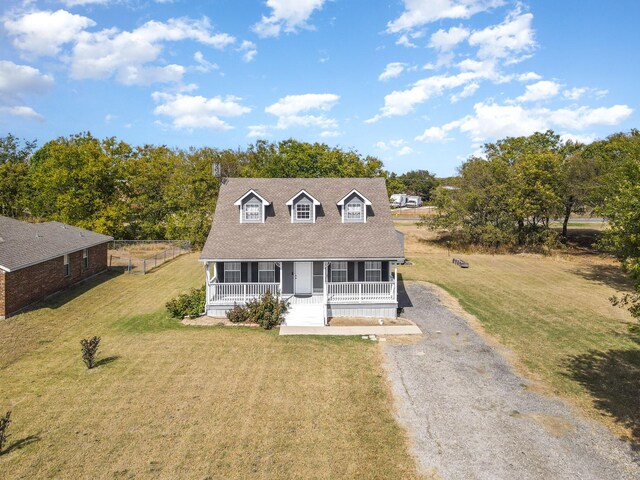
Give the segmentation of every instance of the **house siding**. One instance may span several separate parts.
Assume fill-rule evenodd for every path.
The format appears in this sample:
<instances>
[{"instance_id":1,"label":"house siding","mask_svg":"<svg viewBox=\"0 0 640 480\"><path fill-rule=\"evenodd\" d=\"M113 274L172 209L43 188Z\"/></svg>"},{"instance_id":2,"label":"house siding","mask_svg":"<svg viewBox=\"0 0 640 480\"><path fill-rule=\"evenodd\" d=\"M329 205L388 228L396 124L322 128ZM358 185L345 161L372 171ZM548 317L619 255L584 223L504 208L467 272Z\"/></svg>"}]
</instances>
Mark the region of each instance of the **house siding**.
<instances>
[{"instance_id":1,"label":"house siding","mask_svg":"<svg viewBox=\"0 0 640 480\"><path fill-rule=\"evenodd\" d=\"M107 243L88 248L89 266L87 270L82 270L82 259L83 249L69 254L70 274L67 278L63 275L63 256L11 272L3 272L0 282L0 287L2 302L0 306L0 315L7 316L33 303L76 283L106 270L107 266Z\"/></svg>"},{"instance_id":2,"label":"house siding","mask_svg":"<svg viewBox=\"0 0 640 480\"><path fill-rule=\"evenodd\" d=\"M5 272L1 270L0 271L0 320L4 319L6 315L5 310Z\"/></svg>"}]
</instances>

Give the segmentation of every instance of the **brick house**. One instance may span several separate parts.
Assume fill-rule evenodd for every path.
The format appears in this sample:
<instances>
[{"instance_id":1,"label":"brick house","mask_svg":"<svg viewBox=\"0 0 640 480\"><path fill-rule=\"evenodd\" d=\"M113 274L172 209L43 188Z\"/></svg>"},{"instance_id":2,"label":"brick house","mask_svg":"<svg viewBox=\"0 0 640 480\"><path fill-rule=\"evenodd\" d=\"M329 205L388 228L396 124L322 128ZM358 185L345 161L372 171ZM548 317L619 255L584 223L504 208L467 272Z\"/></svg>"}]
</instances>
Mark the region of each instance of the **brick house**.
<instances>
[{"instance_id":1,"label":"brick house","mask_svg":"<svg viewBox=\"0 0 640 480\"><path fill-rule=\"evenodd\" d=\"M107 247L112 237L57 222L33 223L19 221L8 217L0 216L0 319L7 317L25 307L71 285L107 270Z\"/></svg>"}]
</instances>

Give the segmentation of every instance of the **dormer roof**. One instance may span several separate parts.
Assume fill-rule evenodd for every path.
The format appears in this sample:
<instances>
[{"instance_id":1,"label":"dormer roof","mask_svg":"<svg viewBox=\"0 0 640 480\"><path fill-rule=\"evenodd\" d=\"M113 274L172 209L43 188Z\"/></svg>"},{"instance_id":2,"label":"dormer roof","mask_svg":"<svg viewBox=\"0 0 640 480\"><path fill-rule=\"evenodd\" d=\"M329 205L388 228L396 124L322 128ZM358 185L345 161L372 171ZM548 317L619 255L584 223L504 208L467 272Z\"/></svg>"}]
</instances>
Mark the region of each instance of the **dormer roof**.
<instances>
[{"instance_id":1,"label":"dormer roof","mask_svg":"<svg viewBox=\"0 0 640 480\"><path fill-rule=\"evenodd\" d=\"M321 205L321 202L307 192L306 190L302 189L296 194L287 201L286 204L288 206L292 206L295 200L301 196L301 195L305 195L306 196L312 201L314 206L318 206Z\"/></svg>"},{"instance_id":2,"label":"dormer roof","mask_svg":"<svg viewBox=\"0 0 640 480\"><path fill-rule=\"evenodd\" d=\"M344 202L351 196L355 194L362 199L365 204L365 205L370 206L372 205L371 201L368 199L356 189L352 189L349 193L340 199L337 203L338 206L344 206Z\"/></svg>"},{"instance_id":3,"label":"dormer roof","mask_svg":"<svg viewBox=\"0 0 640 480\"><path fill-rule=\"evenodd\" d=\"M238 206L242 205L243 200L248 196L253 195L257 197L262 203L263 206L267 206L270 205L270 202L260 195L255 191L255 190L251 189L248 191L234 202L234 205Z\"/></svg>"}]
</instances>

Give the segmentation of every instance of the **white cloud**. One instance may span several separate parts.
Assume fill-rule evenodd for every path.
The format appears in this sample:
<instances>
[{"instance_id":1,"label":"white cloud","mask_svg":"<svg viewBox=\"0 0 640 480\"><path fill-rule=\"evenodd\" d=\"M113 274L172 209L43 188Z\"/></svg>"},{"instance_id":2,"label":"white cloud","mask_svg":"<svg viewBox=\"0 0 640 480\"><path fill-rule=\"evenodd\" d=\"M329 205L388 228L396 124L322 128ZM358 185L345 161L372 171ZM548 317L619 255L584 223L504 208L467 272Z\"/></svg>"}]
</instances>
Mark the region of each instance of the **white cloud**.
<instances>
[{"instance_id":1,"label":"white cloud","mask_svg":"<svg viewBox=\"0 0 640 480\"><path fill-rule=\"evenodd\" d=\"M320 136L323 138L331 138L339 136L343 133L340 132L335 130L325 130L320 133Z\"/></svg>"},{"instance_id":2,"label":"white cloud","mask_svg":"<svg viewBox=\"0 0 640 480\"><path fill-rule=\"evenodd\" d=\"M81 6L92 4L105 4L109 2L109 0L62 0L63 4L68 7Z\"/></svg>"},{"instance_id":3,"label":"white cloud","mask_svg":"<svg viewBox=\"0 0 640 480\"><path fill-rule=\"evenodd\" d=\"M572 100L577 100L586 95L590 95L599 98L607 95L609 91L602 89L598 89L583 87L577 87L569 89L563 91L563 95L565 99Z\"/></svg>"},{"instance_id":4,"label":"white cloud","mask_svg":"<svg viewBox=\"0 0 640 480\"><path fill-rule=\"evenodd\" d=\"M236 51L242 52L242 57L245 62L251 62L254 58L257 53L257 49L256 44L248 40L244 40Z\"/></svg>"},{"instance_id":5,"label":"white cloud","mask_svg":"<svg viewBox=\"0 0 640 480\"><path fill-rule=\"evenodd\" d=\"M463 27L453 27L446 31L441 29L431 35L429 46L443 52L451 50L453 48L468 37L470 33L469 30Z\"/></svg>"},{"instance_id":6,"label":"white cloud","mask_svg":"<svg viewBox=\"0 0 640 480\"><path fill-rule=\"evenodd\" d=\"M277 129L286 129L293 126L300 126L305 127L316 126L326 130L331 130L337 128L337 121L322 114L318 115L303 114L313 110L317 110L324 112L331 110L339 100L340 96L333 94L304 94L300 95L289 95L280 99L275 103L265 108L265 112L274 115L278 117Z\"/></svg>"},{"instance_id":7,"label":"white cloud","mask_svg":"<svg viewBox=\"0 0 640 480\"><path fill-rule=\"evenodd\" d=\"M503 4L503 0L404 0L405 11L396 19L387 24L387 31L390 33L397 33L413 29L435 21L445 19L468 18L479 12L484 11Z\"/></svg>"},{"instance_id":8,"label":"white cloud","mask_svg":"<svg viewBox=\"0 0 640 480\"><path fill-rule=\"evenodd\" d=\"M0 106L0 114L4 113L9 115L21 117L41 122L45 119L31 107L27 106Z\"/></svg>"},{"instance_id":9,"label":"white cloud","mask_svg":"<svg viewBox=\"0 0 640 480\"><path fill-rule=\"evenodd\" d=\"M397 153L398 156L404 156L412 154L414 152L412 148L408 146L405 146L401 148Z\"/></svg>"},{"instance_id":10,"label":"white cloud","mask_svg":"<svg viewBox=\"0 0 640 480\"><path fill-rule=\"evenodd\" d=\"M210 47L222 49L236 41L234 37L225 33L213 32L209 21L206 17L196 20L185 18L172 18L164 22L150 21L130 31L121 31L115 27L92 32L87 29L96 25L92 19L61 10L55 12L45 11L32 12L5 20L4 27L12 38L14 46L28 55L42 55L57 56L69 65L71 77L75 79L105 79L114 76L120 82L126 84L141 84L179 82L186 70L183 66L174 64L164 65L161 57L166 43L191 40ZM243 42L240 48L246 61L252 59L255 54L255 45L251 42ZM213 68L214 64L203 62L204 58L200 52L199 68L205 70ZM67 45L69 49L62 53L62 47Z\"/></svg>"},{"instance_id":11,"label":"white cloud","mask_svg":"<svg viewBox=\"0 0 640 480\"><path fill-rule=\"evenodd\" d=\"M630 116L633 110L626 105L615 105L610 107L592 108L586 106L570 109L527 108L521 105L501 105L489 102L481 102L474 105L474 113L440 127L431 127L415 139L425 141L433 141L446 139L446 133L454 129L458 129L462 132L468 134L474 142L484 142L508 136L526 136L538 131L543 131L554 128L581 130L598 125L616 125L623 121Z\"/></svg>"},{"instance_id":12,"label":"white cloud","mask_svg":"<svg viewBox=\"0 0 640 480\"><path fill-rule=\"evenodd\" d=\"M435 126L426 129L421 135L415 137L415 141L421 141L426 143L435 142L439 142L444 141L448 138L447 135L447 130L443 127L439 127Z\"/></svg>"},{"instance_id":13,"label":"white cloud","mask_svg":"<svg viewBox=\"0 0 640 480\"><path fill-rule=\"evenodd\" d=\"M270 16L263 16L259 22L253 25L252 29L259 37L277 37L283 31L288 33L295 32L301 28L310 28L307 21L315 10L320 9L327 0L267 0L266 4L272 11Z\"/></svg>"},{"instance_id":14,"label":"white cloud","mask_svg":"<svg viewBox=\"0 0 640 480\"><path fill-rule=\"evenodd\" d=\"M597 139L597 136L589 134L584 134L584 135L568 133L564 133L559 136L563 142L571 141L575 143L589 144L593 142Z\"/></svg>"},{"instance_id":15,"label":"white cloud","mask_svg":"<svg viewBox=\"0 0 640 480\"><path fill-rule=\"evenodd\" d=\"M43 93L53 86L54 82L53 78L49 75L43 74L36 68L26 65L21 65L5 60L0 60L0 100L4 98L10 99L12 97L17 97L23 94L32 93Z\"/></svg>"},{"instance_id":16,"label":"white cloud","mask_svg":"<svg viewBox=\"0 0 640 480\"><path fill-rule=\"evenodd\" d=\"M525 57L521 56L532 51L536 45L534 37L534 32L531 25L534 16L530 13L522 14L517 10L508 15L504 22L472 33L469 38L469 45L478 47L478 57L481 59L504 59L507 64L516 62Z\"/></svg>"},{"instance_id":17,"label":"white cloud","mask_svg":"<svg viewBox=\"0 0 640 480\"><path fill-rule=\"evenodd\" d=\"M58 54L62 45L73 41L79 33L97 24L89 18L62 10L52 11L39 11L28 13L18 17L5 19L4 26L8 34L13 37L13 45L18 49L30 55L41 56L45 55L54 56Z\"/></svg>"},{"instance_id":18,"label":"white cloud","mask_svg":"<svg viewBox=\"0 0 640 480\"><path fill-rule=\"evenodd\" d=\"M380 149L383 150L388 150L389 148L385 142L383 141L379 141L374 144L375 147Z\"/></svg>"},{"instance_id":19,"label":"white cloud","mask_svg":"<svg viewBox=\"0 0 640 480\"><path fill-rule=\"evenodd\" d=\"M209 21L205 18L198 20L179 18L162 22L150 21L132 31L119 31L114 28L92 33L84 31L78 35L76 44L73 49L71 60L71 76L75 79L107 79L115 73L117 80L125 84L145 84L159 82L173 82L181 80L185 68L178 65L169 65L161 67L147 67L146 64L156 61L162 52L164 42L170 41L193 40L211 47L222 49L236 40L226 33L211 33Z\"/></svg>"},{"instance_id":20,"label":"white cloud","mask_svg":"<svg viewBox=\"0 0 640 480\"><path fill-rule=\"evenodd\" d=\"M433 76L417 81L411 88L404 90L394 91L384 97L385 103L380 113L371 118L365 122L372 123L384 117L406 115L412 112L417 104L420 104L435 96L441 95L446 90L456 88L468 83L484 75L476 72L464 72L454 75L441 75Z\"/></svg>"},{"instance_id":21,"label":"white cloud","mask_svg":"<svg viewBox=\"0 0 640 480\"><path fill-rule=\"evenodd\" d=\"M518 81L522 82L526 82L540 80L543 78L538 74L534 72L525 72L527 73L520 74L516 77Z\"/></svg>"},{"instance_id":22,"label":"white cloud","mask_svg":"<svg viewBox=\"0 0 640 480\"><path fill-rule=\"evenodd\" d=\"M544 100L554 97L560 92L561 85L553 81L541 80L541 81L526 86L524 94L516 98L517 101L522 102L532 102Z\"/></svg>"},{"instance_id":23,"label":"white cloud","mask_svg":"<svg viewBox=\"0 0 640 480\"><path fill-rule=\"evenodd\" d=\"M406 69L407 64L400 62L393 62L387 64L384 71L379 75L378 79L381 81L385 81L398 76Z\"/></svg>"},{"instance_id":24,"label":"white cloud","mask_svg":"<svg viewBox=\"0 0 640 480\"><path fill-rule=\"evenodd\" d=\"M205 73L210 71L219 69L218 65L210 62L205 59L201 51L197 51L194 55L194 59L198 64L194 69L200 72Z\"/></svg>"},{"instance_id":25,"label":"white cloud","mask_svg":"<svg viewBox=\"0 0 640 480\"><path fill-rule=\"evenodd\" d=\"M38 121L42 121L43 117L31 107L24 105L20 105L23 101L23 96L31 94L42 94L49 90L54 84L54 79L49 75L43 74L36 68L26 65L21 65L5 60L0 60L0 111L5 114L14 116L18 116Z\"/></svg>"},{"instance_id":26,"label":"white cloud","mask_svg":"<svg viewBox=\"0 0 640 480\"><path fill-rule=\"evenodd\" d=\"M471 96L478 90L480 85L474 82L469 84L464 87L462 91L458 93L451 96L451 102L454 103L458 102L460 99L465 98Z\"/></svg>"},{"instance_id":27,"label":"white cloud","mask_svg":"<svg viewBox=\"0 0 640 480\"><path fill-rule=\"evenodd\" d=\"M249 131L247 134L247 137L252 138L265 138L270 136L267 125L252 125L248 127Z\"/></svg>"},{"instance_id":28,"label":"white cloud","mask_svg":"<svg viewBox=\"0 0 640 480\"><path fill-rule=\"evenodd\" d=\"M233 96L206 98L202 96L195 96L180 94L171 94L163 92L153 92L152 97L158 105L154 110L154 114L167 116L171 118L173 127L179 129L210 128L216 130L228 130L234 127L218 117L237 117L250 112L251 109L240 104L241 98Z\"/></svg>"}]
</instances>

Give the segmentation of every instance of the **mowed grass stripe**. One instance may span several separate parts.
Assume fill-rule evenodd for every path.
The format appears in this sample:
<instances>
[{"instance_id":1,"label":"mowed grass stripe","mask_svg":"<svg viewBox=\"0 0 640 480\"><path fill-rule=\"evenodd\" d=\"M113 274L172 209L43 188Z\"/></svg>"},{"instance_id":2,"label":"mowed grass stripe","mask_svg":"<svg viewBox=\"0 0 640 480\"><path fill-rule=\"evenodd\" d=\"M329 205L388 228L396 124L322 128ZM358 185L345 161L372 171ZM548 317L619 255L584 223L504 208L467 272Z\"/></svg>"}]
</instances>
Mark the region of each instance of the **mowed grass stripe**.
<instances>
[{"instance_id":1,"label":"mowed grass stripe","mask_svg":"<svg viewBox=\"0 0 640 480\"><path fill-rule=\"evenodd\" d=\"M146 276L113 276L89 289L71 292L0 324L0 353L10 353L13 335L20 335L19 348L3 361L0 371L0 409L13 408L12 442L35 438L0 458L0 478L413 478L417 476L404 433L393 419L390 395L382 370L377 345L357 339L340 338L278 337L277 333L248 328L183 327L165 315L163 304L176 294L202 284L202 267L192 255L184 256ZM102 336L100 358L115 357L112 361L87 372L80 359L79 339L93 335Z\"/></svg>"}]
</instances>

